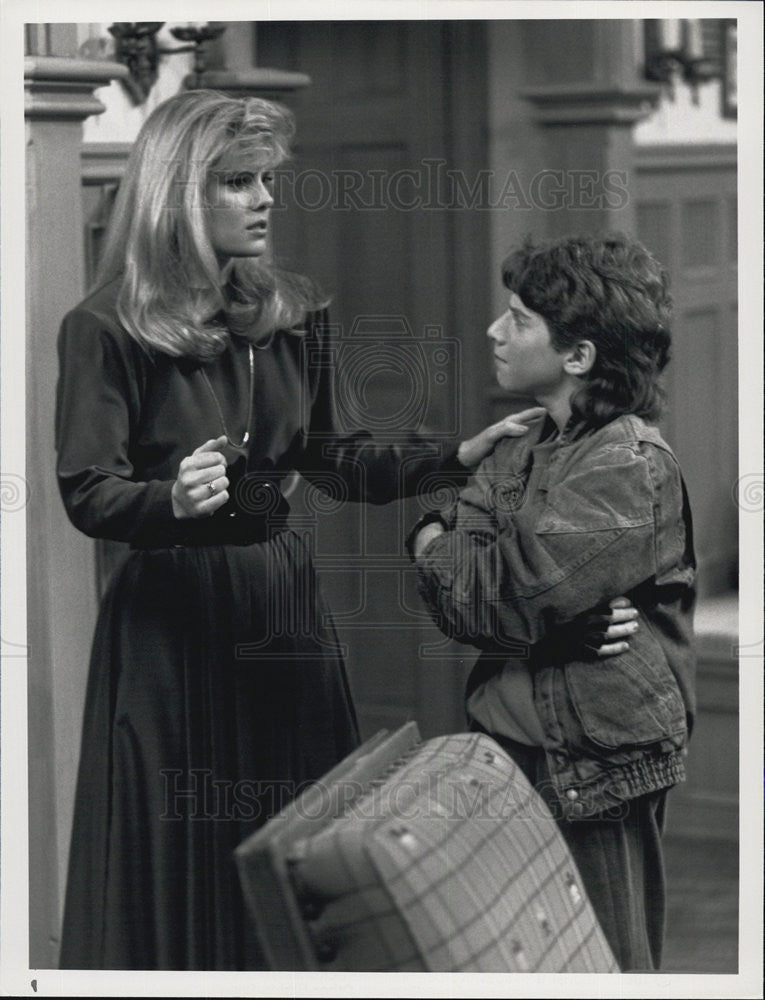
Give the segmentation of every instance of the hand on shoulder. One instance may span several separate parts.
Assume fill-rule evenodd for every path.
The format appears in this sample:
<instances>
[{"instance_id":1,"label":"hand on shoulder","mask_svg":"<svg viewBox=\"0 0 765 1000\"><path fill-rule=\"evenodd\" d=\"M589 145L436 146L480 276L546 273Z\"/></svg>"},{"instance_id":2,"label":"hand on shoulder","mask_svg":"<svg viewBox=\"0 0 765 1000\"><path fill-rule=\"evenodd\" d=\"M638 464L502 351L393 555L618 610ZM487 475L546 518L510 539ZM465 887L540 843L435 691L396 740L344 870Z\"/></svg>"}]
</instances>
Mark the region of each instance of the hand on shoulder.
<instances>
[{"instance_id":1,"label":"hand on shoulder","mask_svg":"<svg viewBox=\"0 0 765 1000\"><path fill-rule=\"evenodd\" d=\"M499 440L505 437L518 437L527 433L530 428L545 416L546 410L542 407L533 407L508 416L497 422L485 428L475 436L461 443L458 452L458 461L467 468L475 468L492 451Z\"/></svg>"}]
</instances>

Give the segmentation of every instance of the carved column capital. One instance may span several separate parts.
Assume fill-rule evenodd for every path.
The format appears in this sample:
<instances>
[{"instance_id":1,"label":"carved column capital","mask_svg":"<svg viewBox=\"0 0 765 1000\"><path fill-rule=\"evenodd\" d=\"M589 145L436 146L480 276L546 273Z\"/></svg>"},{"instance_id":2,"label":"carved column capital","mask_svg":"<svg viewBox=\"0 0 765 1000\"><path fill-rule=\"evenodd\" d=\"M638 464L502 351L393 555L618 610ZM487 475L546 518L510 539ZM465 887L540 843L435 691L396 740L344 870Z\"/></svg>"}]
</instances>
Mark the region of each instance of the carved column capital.
<instances>
[{"instance_id":1,"label":"carved column capital","mask_svg":"<svg viewBox=\"0 0 765 1000\"><path fill-rule=\"evenodd\" d=\"M248 69L235 71L216 69L205 71L201 78L202 86L222 91L232 96L239 97L254 95L272 97L302 89L310 85L310 77L302 73L266 67L257 67ZM184 80L184 85L192 89L199 85L198 78L192 74Z\"/></svg>"},{"instance_id":2,"label":"carved column capital","mask_svg":"<svg viewBox=\"0 0 765 1000\"><path fill-rule=\"evenodd\" d=\"M26 57L24 63L25 87L25 118L32 119L83 121L89 115L102 113L106 108L93 92L97 89L106 86L114 79L126 77L127 67L115 62L35 55Z\"/></svg>"},{"instance_id":3,"label":"carved column capital","mask_svg":"<svg viewBox=\"0 0 765 1000\"><path fill-rule=\"evenodd\" d=\"M658 102L660 91L659 86L646 84L627 88L607 86L587 82L549 85L522 92L522 96L535 106L535 121L542 126L577 126L581 125L630 126L650 114Z\"/></svg>"}]
</instances>

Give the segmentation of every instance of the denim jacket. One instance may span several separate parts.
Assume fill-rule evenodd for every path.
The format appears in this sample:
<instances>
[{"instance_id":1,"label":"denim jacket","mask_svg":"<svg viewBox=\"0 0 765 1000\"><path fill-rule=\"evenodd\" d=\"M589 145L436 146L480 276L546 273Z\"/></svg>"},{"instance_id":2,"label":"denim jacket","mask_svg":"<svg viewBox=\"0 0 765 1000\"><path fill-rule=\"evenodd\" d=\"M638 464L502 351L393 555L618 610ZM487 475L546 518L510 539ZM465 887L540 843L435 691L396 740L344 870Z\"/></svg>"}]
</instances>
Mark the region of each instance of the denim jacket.
<instances>
[{"instance_id":1,"label":"denim jacket","mask_svg":"<svg viewBox=\"0 0 765 1000\"><path fill-rule=\"evenodd\" d=\"M483 651L468 684L468 693L511 655L525 659L532 676L534 706L542 725L544 751L562 815L573 820L608 811L617 816L630 798L677 783L684 779L684 758L695 711L695 659L692 634L695 568L690 508L678 463L656 428L629 414L596 429L580 424L568 427L562 436L549 442L550 422L520 438L503 438L450 507L439 514L446 531L431 541L417 559L418 589L442 631ZM580 659L571 623L578 616L622 593L639 609L639 629L631 638L628 652L605 659Z\"/></svg>"}]
</instances>

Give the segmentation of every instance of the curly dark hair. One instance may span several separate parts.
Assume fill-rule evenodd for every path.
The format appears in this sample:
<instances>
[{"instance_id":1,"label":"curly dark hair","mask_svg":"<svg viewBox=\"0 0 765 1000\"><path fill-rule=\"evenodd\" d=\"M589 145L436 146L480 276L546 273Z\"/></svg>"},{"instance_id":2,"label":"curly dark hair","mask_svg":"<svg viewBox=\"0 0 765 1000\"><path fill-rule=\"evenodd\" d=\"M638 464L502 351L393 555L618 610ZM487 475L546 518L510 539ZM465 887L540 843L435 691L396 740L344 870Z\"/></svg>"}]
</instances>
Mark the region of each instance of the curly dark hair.
<instances>
[{"instance_id":1,"label":"curly dark hair","mask_svg":"<svg viewBox=\"0 0 765 1000\"><path fill-rule=\"evenodd\" d=\"M670 358L670 330L671 302L668 273L639 242L616 233L605 237L578 236L536 245L529 239L503 261L502 276L505 286L520 296L526 306L546 319L554 348L562 352L582 340L589 340L596 346L596 359L583 387L572 399L572 413L599 426L622 414L632 413L654 422L660 416L664 399L659 377Z\"/></svg>"}]
</instances>

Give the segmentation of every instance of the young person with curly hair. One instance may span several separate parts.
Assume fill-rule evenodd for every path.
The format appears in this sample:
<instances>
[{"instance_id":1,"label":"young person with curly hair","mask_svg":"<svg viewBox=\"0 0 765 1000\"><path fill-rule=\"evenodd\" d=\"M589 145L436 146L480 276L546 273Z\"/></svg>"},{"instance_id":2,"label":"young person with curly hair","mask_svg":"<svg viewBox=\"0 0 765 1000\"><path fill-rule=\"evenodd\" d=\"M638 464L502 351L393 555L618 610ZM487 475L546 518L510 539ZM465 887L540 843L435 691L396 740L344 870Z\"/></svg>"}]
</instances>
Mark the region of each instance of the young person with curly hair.
<instances>
[{"instance_id":1,"label":"young person with curly hair","mask_svg":"<svg viewBox=\"0 0 765 1000\"><path fill-rule=\"evenodd\" d=\"M491 734L519 764L556 816L607 937L623 971L660 967L665 903L661 842L667 790L684 778L684 761L694 713L694 656L692 636L695 566L690 508L678 462L656 426L662 400L660 376L669 359L671 303L666 272L639 243L619 236L571 238L540 246L528 244L512 253L502 265L508 308L489 328L499 386L543 405L548 417L522 438L503 440L481 464L452 507L418 524L411 538L422 596L442 630L482 650L467 686L467 711L473 727ZM640 629L633 634L629 650L611 659L584 658L570 626L577 616L619 594L627 596L638 610Z\"/></svg>"}]
</instances>

